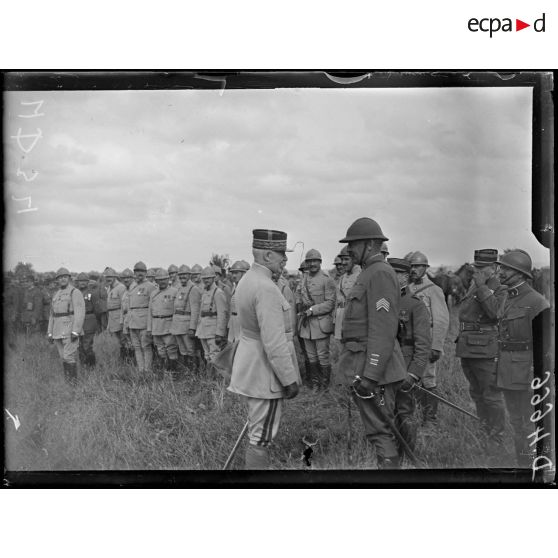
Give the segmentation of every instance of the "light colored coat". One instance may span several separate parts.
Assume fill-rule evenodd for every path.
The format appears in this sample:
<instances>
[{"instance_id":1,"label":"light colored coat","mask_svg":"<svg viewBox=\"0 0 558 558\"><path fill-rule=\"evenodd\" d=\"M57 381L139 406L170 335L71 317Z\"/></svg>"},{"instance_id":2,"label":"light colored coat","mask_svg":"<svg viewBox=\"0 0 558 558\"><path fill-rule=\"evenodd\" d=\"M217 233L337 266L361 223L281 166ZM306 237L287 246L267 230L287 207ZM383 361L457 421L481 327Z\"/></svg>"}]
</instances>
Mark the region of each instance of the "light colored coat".
<instances>
[{"instance_id":1,"label":"light colored coat","mask_svg":"<svg viewBox=\"0 0 558 558\"><path fill-rule=\"evenodd\" d=\"M240 324L238 318L237 311L235 294L236 290L236 283L233 287L230 302L230 316L228 324L228 341L232 343L240 338Z\"/></svg>"},{"instance_id":2,"label":"light colored coat","mask_svg":"<svg viewBox=\"0 0 558 558\"><path fill-rule=\"evenodd\" d=\"M174 335L186 335L189 329L195 329L199 320L199 315L201 303L201 293L192 281L188 281L185 287L181 285L176 294L174 302L174 314L170 333Z\"/></svg>"},{"instance_id":3,"label":"light colored coat","mask_svg":"<svg viewBox=\"0 0 558 558\"><path fill-rule=\"evenodd\" d=\"M299 335L301 338L312 339L323 339L328 337L333 331L333 312L335 307L336 287L335 282L321 269L313 278L309 273L305 273L297 289L296 301L307 307L312 307L312 315L302 321L300 328Z\"/></svg>"},{"instance_id":4,"label":"light colored coat","mask_svg":"<svg viewBox=\"0 0 558 558\"><path fill-rule=\"evenodd\" d=\"M344 273L339 279L336 289L336 306L334 318L334 323L335 327L334 332L334 337L340 341L342 338L342 323L346 304L347 304L350 292L356 281L361 271L361 267L357 265L354 265L350 273Z\"/></svg>"},{"instance_id":5,"label":"light colored coat","mask_svg":"<svg viewBox=\"0 0 558 558\"><path fill-rule=\"evenodd\" d=\"M130 288L128 296L129 298L128 325L129 329L147 329L147 319L150 294L157 289L155 285L146 280L141 283L138 283L134 286Z\"/></svg>"},{"instance_id":6,"label":"light colored coat","mask_svg":"<svg viewBox=\"0 0 558 558\"><path fill-rule=\"evenodd\" d=\"M85 315L85 303L81 291L70 284L66 288L57 290L52 300L51 310L48 327L48 333L55 339L69 338L72 332L74 332L80 335L83 333L83 326ZM69 315L56 317L55 314L67 314Z\"/></svg>"},{"instance_id":7,"label":"light colored coat","mask_svg":"<svg viewBox=\"0 0 558 558\"><path fill-rule=\"evenodd\" d=\"M228 314L226 296L220 288L214 283L209 290L203 289L201 299L200 314L196 331L196 336L200 339L209 339L217 336L226 337ZM207 312L212 315L202 315Z\"/></svg>"},{"instance_id":8,"label":"light colored coat","mask_svg":"<svg viewBox=\"0 0 558 558\"><path fill-rule=\"evenodd\" d=\"M235 296L241 330L240 338L233 365L231 383L228 389L232 392L259 399L274 399L283 397L283 387L295 382L300 383L300 378L292 336L292 325L289 304L271 278L271 271L255 262L236 287Z\"/></svg>"},{"instance_id":9,"label":"light colored coat","mask_svg":"<svg viewBox=\"0 0 558 558\"><path fill-rule=\"evenodd\" d=\"M115 281L114 286L107 289L107 301L108 323L107 328L109 332L116 332L122 330L122 325L120 319L121 315L122 297L126 291L126 287L118 281Z\"/></svg>"},{"instance_id":10,"label":"light colored coat","mask_svg":"<svg viewBox=\"0 0 558 558\"><path fill-rule=\"evenodd\" d=\"M147 322L147 329L153 336L169 334L173 320L174 306L174 302L177 292L176 288L169 286L163 290L154 290L150 295Z\"/></svg>"}]
</instances>

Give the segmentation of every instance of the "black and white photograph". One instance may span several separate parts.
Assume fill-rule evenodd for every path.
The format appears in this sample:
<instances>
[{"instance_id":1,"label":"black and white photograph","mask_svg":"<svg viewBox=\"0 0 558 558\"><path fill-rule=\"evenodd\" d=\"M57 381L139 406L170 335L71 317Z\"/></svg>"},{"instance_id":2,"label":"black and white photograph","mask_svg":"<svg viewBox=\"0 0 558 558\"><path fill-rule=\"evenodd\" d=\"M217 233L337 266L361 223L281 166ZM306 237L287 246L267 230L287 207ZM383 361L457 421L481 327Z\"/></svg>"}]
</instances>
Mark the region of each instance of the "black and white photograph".
<instances>
[{"instance_id":1,"label":"black and white photograph","mask_svg":"<svg viewBox=\"0 0 558 558\"><path fill-rule=\"evenodd\" d=\"M4 209L3 260L4 302L4 476L15 482L37 472L78 483L95 471L105 480L112 474L160 474L194 482L210 471L212 482L296 477L298 486L314 482L404 483L466 479L453 474L463 470L478 481L550 483L555 477L554 416L554 305L552 72L525 72L503 76L489 72L193 72L15 72L4 75L3 112Z\"/></svg>"}]
</instances>

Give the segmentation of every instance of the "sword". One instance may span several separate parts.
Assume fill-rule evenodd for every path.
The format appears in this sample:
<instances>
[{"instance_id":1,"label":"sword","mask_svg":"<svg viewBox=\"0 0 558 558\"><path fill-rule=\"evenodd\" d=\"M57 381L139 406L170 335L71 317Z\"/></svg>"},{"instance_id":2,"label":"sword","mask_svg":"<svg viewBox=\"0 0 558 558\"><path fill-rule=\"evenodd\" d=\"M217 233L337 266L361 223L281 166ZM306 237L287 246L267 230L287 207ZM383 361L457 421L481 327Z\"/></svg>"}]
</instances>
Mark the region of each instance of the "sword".
<instances>
[{"instance_id":1,"label":"sword","mask_svg":"<svg viewBox=\"0 0 558 558\"><path fill-rule=\"evenodd\" d=\"M480 421L480 418L474 414L462 408L441 396L429 390L428 390L417 384L412 387L416 388L437 399L448 406L457 410L475 419Z\"/></svg>"},{"instance_id":2,"label":"sword","mask_svg":"<svg viewBox=\"0 0 558 558\"><path fill-rule=\"evenodd\" d=\"M249 425L249 421L247 421L238 437L238 438L225 464L222 469L222 470L226 470L230 464L235 455L242 440L247 430Z\"/></svg>"}]
</instances>

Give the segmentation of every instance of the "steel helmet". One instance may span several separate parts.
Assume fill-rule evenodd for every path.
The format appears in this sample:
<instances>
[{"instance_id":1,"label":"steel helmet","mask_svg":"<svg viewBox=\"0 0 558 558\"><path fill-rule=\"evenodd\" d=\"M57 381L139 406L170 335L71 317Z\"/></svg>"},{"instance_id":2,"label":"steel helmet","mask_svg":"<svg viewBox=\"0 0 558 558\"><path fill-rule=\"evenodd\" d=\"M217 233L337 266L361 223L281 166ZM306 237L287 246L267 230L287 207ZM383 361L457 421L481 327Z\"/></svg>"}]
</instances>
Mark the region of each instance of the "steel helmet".
<instances>
[{"instance_id":1,"label":"steel helmet","mask_svg":"<svg viewBox=\"0 0 558 558\"><path fill-rule=\"evenodd\" d=\"M124 269L120 277L123 278L133 278L134 276L132 270L128 269L130 268L125 268L127 269Z\"/></svg>"},{"instance_id":2,"label":"steel helmet","mask_svg":"<svg viewBox=\"0 0 558 558\"><path fill-rule=\"evenodd\" d=\"M83 272L81 273L79 273L77 277L77 281L89 281L89 278L87 274Z\"/></svg>"},{"instance_id":3,"label":"steel helmet","mask_svg":"<svg viewBox=\"0 0 558 558\"><path fill-rule=\"evenodd\" d=\"M336 256L334 260L333 265L339 265L343 263L340 256Z\"/></svg>"},{"instance_id":4,"label":"steel helmet","mask_svg":"<svg viewBox=\"0 0 558 558\"><path fill-rule=\"evenodd\" d=\"M532 279L533 277L531 272L532 268L532 261L528 253L523 250L515 249L504 254L499 258L498 263L503 266L516 270Z\"/></svg>"},{"instance_id":5,"label":"steel helmet","mask_svg":"<svg viewBox=\"0 0 558 558\"><path fill-rule=\"evenodd\" d=\"M136 271L140 271L147 272L147 268L145 263L141 261L138 261L134 266L133 270Z\"/></svg>"},{"instance_id":6,"label":"steel helmet","mask_svg":"<svg viewBox=\"0 0 558 558\"><path fill-rule=\"evenodd\" d=\"M171 273L178 272L178 267L176 265L172 264L168 267L168 271L169 275Z\"/></svg>"},{"instance_id":7,"label":"steel helmet","mask_svg":"<svg viewBox=\"0 0 558 558\"><path fill-rule=\"evenodd\" d=\"M430 268L426 255L419 251L414 251L406 255L404 259L406 259L412 265L424 265Z\"/></svg>"},{"instance_id":8,"label":"steel helmet","mask_svg":"<svg viewBox=\"0 0 558 558\"><path fill-rule=\"evenodd\" d=\"M70 272L66 268L62 267L58 269L58 270L56 273L56 278L63 276L71 276Z\"/></svg>"},{"instance_id":9,"label":"steel helmet","mask_svg":"<svg viewBox=\"0 0 558 558\"><path fill-rule=\"evenodd\" d=\"M146 276L149 277L155 277L157 270L157 268L149 268L146 272Z\"/></svg>"},{"instance_id":10,"label":"steel helmet","mask_svg":"<svg viewBox=\"0 0 558 558\"><path fill-rule=\"evenodd\" d=\"M160 280L169 279L169 275L168 271L163 268L158 268L155 274L155 278L156 280Z\"/></svg>"},{"instance_id":11,"label":"steel helmet","mask_svg":"<svg viewBox=\"0 0 558 558\"><path fill-rule=\"evenodd\" d=\"M179 275L190 274L191 272L190 268L187 265L183 264L183 266L182 264L178 270L178 273Z\"/></svg>"},{"instance_id":12,"label":"steel helmet","mask_svg":"<svg viewBox=\"0 0 558 558\"><path fill-rule=\"evenodd\" d=\"M118 277L118 275L114 269L109 267L107 267L103 273L105 277Z\"/></svg>"},{"instance_id":13,"label":"steel helmet","mask_svg":"<svg viewBox=\"0 0 558 558\"><path fill-rule=\"evenodd\" d=\"M344 245L340 252L338 256L341 257L350 257L348 251L348 246L346 245Z\"/></svg>"},{"instance_id":14,"label":"steel helmet","mask_svg":"<svg viewBox=\"0 0 558 558\"><path fill-rule=\"evenodd\" d=\"M351 241L361 240L376 239L387 241L388 239L383 233L378 223L372 219L365 217L356 220L347 230L346 237L338 241L342 243L347 243Z\"/></svg>"},{"instance_id":15,"label":"steel helmet","mask_svg":"<svg viewBox=\"0 0 558 558\"><path fill-rule=\"evenodd\" d=\"M216 276L214 268L211 266L207 266L201 273L201 278L215 278Z\"/></svg>"},{"instance_id":16,"label":"steel helmet","mask_svg":"<svg viewBox=\"0 0 558 558\"><path fill-rule=\"evenodd\" d=\"M194 264L191 269L191 274L196 275L194 274L199 274L203 271L202 267L198 264Z\"/></svg>"},{"instance_id":17,"label":"steel helmet","mask_svg":"<svg viewBox=\"0 0 558 558\"><path fill-rule=\"evenodd\" d=\"M306 261L313 260L317 260L322 261L322 257L319 251L315 249L311 249L306 253L305 260Z\"/></svg>"},{"instance_id":18,"label":"steel helmet","mask_svg":"<svg viewBox=\"0 0 558 558\"><path fill-rule=\"evenodd\" d=\"M384 254L389 255L389 252L388 247L386 242L384 241L381 246L380 251L380 252Z\"/></svg>"},{"instance_id":19,"label":"steel helmet","mask_svg":"<svg viewBox=\"0 0 558 558\"><path fill-rule=\"evenodd\" d=\"M250 265L246 262L243 260L238 261L234 262L230 269L231 272L235 271L244 272L248 271L250 269Z\"/></svg>"}]
</instances>

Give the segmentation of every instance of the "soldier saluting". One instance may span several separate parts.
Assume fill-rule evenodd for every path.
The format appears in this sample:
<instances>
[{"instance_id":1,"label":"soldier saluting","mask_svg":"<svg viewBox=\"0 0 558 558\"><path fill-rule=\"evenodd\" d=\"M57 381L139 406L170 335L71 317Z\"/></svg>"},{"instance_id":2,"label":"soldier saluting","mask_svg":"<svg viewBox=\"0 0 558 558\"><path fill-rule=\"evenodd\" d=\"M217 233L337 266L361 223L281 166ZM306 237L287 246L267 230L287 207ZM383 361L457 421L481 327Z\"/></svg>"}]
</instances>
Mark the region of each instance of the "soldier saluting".
<instances>
[{"instance_id":1,"label":"soldier saluting","mask_svg":"<svg viewBox=\"0 0 558 558\"><path fill-rule=\"evenodd\" d=\"M379 468L399 468L399 450L397 442L388 424L394 420L396 394L403 380L407 378L407 370L397 338L399 322L400 288L395 272L390 265L386 263L380 250L382 242L387 240L378 223L370 218L359 218L348 228L346 236L339 242L348 243L349 256L363 268L350 294L343 321L343 346L338 365L349 381L354 381L355 400L360 412L367 440L375 447ZM379 397L380 403L375 399Z\"/></svg>"}]
</instances>

